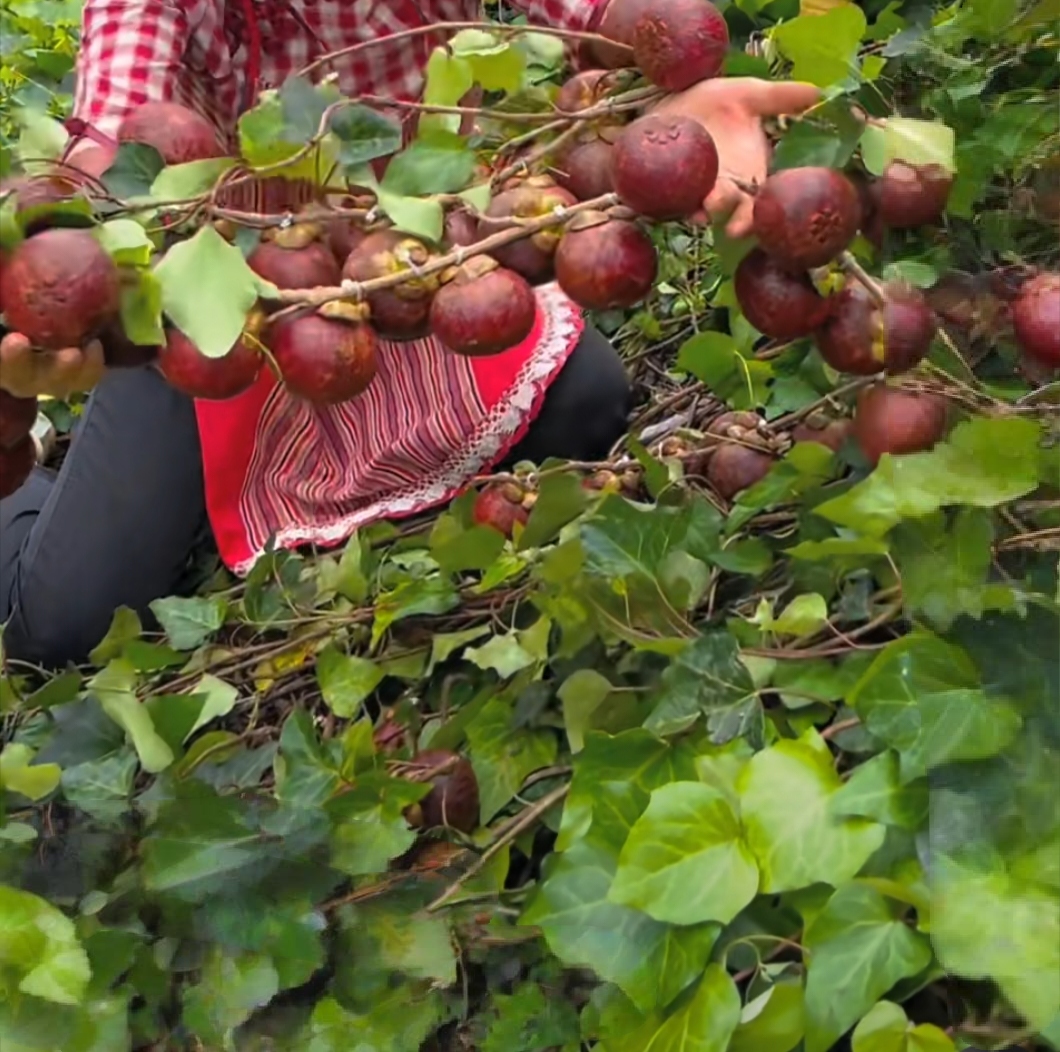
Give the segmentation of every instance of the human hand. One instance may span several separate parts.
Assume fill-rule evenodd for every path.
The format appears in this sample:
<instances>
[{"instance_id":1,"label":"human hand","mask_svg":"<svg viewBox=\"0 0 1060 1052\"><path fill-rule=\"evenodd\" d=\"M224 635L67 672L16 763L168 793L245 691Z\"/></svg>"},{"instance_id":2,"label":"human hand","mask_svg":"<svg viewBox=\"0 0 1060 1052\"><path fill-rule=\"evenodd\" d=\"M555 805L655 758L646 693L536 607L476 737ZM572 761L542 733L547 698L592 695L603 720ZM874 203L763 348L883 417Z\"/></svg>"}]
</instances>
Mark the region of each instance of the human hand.
<instances>
[{"instance_id":1,"label":"human hand","mask_svg":"<svg viewBox=\"0 0 1060 1052\"><path fill-rule=\"evenodd\" d=\"M84 348L71 347L55 351L40 350L33 347L22 333L7 333L0 342L0 387L17 398L32 398L47 396L63 399L73 394L90 391L103 376L105 369L103 345L97 340L89 341Z\"/></svg>"},{"instance_id":2,"label":"human hand","mask_svg":"<svg viewBox=\"0 0 1060 1052\"><path fill-rule=\"evenodd\" d=\"M719 156L719 174L715 187L704 203L705 212L692 218L702 222L708 217L716 223L728 219L725 232L731 238L747 237L752 231L753 198L740 184L761 183L768 174L770 146L762 126L763 118L801 113L820 101L820 91L815 85L791 81L775 82L749 77L708 79L661 101L653 112L687 116L699 121L713 137Z\"/></svg>"}]
</instances>

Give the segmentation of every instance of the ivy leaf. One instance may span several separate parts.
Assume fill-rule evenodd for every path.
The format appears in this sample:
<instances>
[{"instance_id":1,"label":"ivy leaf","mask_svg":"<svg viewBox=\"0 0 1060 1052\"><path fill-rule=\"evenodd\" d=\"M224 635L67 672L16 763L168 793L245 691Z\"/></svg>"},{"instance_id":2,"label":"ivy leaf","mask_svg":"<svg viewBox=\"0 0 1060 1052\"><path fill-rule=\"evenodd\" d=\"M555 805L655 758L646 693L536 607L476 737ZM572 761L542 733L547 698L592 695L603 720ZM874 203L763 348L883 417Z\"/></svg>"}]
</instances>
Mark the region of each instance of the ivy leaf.
<instances>
[{"instance_id":1,"label":"ivy leaf","mask_svg":"<svg viewBox=\"0 0 1060 1052\"><path fill-rule=\"evenodd\" d=\"M284 102L278 94L272 94L241 115L237 125L241 157L254 169L286 163L303 149L311 136L299 137L298 130L291 127L286 114ZM298 162L286 164L273 174L289 180L306 179L317 182L321 172L327 171L338 159L338 147L326 138L321 144Z\"/></svg>"},{"instance_id":2,"label":"ivy leaf","mask_svg":"<svg viewBox=\"0 0 1060 1052\"><path fill-rule=\"evenodd\" d=\"M329 645L317 655L317 678L324 700L333 713L343 719L353 719L358 714L363 703L383 680L385 673L375 662L358 656L342 654L334 645Z\"/></svg>"},{"instance_id":3,"label":"ivy leaf","mask_svg":"<svg viewBox=\"0 0 1060 1052\"><path fill-rule=\"evenodd\" d=\"M425 72L424 103L435 106L455 106L461 101L475 83L470 62L450 52L449 48L435 47L428 60ZM460 114L436 114L426 113L421 115L420 126L421 130L440 129L450 132L457 132L461 122Z\"/></svg>"},{"instance_id":4,"label":"ivy leaf","mask_svg":"<svg viewBox=\"0 0 1060 1052\"><path fill-rule=\"evenodd\" d=\"M831 812L831 799L842 786L827 746L814 731L799 740L784 740L756 754L741 772L737 780L747 841L758 862L761 878L760 891L770 893L800 889L819 882L837 886L852 878L884 841L885 826L866 819L834 817Z\"/></svg>"},{"instance_id":5,"label":"ivy leaf","mask_svg":"<svg viewBox=\"0 0 1060 1052\"><path fill-rule=\"evenodd\" d=\"M0 958L4 963L4 985L15 979L19 992L59 1005L75 1005L81 1002L91 977L89 958L78 939L74 923L51 904L33 894L0 884Z\"/></svg>"},{"instance_id":6,"label":"ivy leaf","mask_svg":"<svg viewBox=\"0 0 1060 1052\"><path fill-rule=\"evenodd\" d=\"M451 132L434 131L417 139L406 149L393 157L387 167L381 186L392 195L415 196L456 192L466 187L472 177L476 162L475 155L464 138Z\"/></svg>"},{"instance_id":7,"label":"ivy leaf","mask_svg":"<svg viewBox=\"0 0 1060 1052\"><path fill-rule=\"evenodd\" d=\"M803 942L809 953L805 1000L806 1022L806 1052L825 1052L898 982L922 972L932 961L931 943L904 923L896 906L870 887L852 883L834 893L823 910L808 923Z\"/></svg>"},{"instance_id":8,"label":"ivy leaf","mask_svg":"<svg viewBox=\"0 0 1060 1052\"><path fill-rule=\"evenodd\" d=\"M537 498L526 524L516 544L517 552L539 547L557 537L561 529L580 515L588 507L589 496L579 478L572 472L557 472L542 479ZM546 461L543 468L550 466L554 462Z\"/></svg>"},{"instance_id":9,"label":"ivy leaf","mask_svg":"<svg viewBox=\"0 0 1060 1052\"><path fill-rule=\"evenodd\" d=\"M0 788L22 795L32 801L38 801L49 795L58 786L62 772L60 766L53 763L33 764L34 750L24 743L10 742L0 750Z\"/></svg>"},{"instance_id":10,"label":"ivy leaf","mask_svg":"<svg viewBox=\"0 0 1060 1052\"><path fill-rule=\"evenodd\" d=\"M867 28L865 13L856 4L845 4L819 15L803 15L774 27L772 37L781 53L793 63L791 78L824 87L828 87L857 74L857 50Z\"/></svg>"},{"instance_id":11,"label":"ivy leaf","mask_svg":"<svg viewBox=\"0 0 1060 1052\"><path fill-rule=\"evenodd\" d=\"M467 647L464 652L464 658L481 669L492 669L503 679L509 679L518 672L535 664L536 659L523 648L514 632L492 636L489 641L478 647Z\"/></svg>"},{"instance_id":12,"label":"ivy leaf","mask_svg":"<svg viewBox=\"0 0 1060 1052\"><path fill-rule=\"evenodd\" d=\"M401 901L384 902L364 902L348 909L342 917L345 945L352 956L366 962L377 961L382 970L415 979L431 980L447 986L457 982L457 960L449 924L442 917L411 913Z\"/></svg>"},{"instance_id":13,"label":"ivy leaf","mask_svg":"<svg viewBox=\"0 0 1060 1052\"><path fill-rule=\"evenodd\" d=\"M98 242L120 267L145 267L150 261L154 246L145 228L139 223L131 219L112 219L96 227L93 232Z\"/></svg>"},{"instance_id":14,"label":"ivy leaf","mask_svg":"<svg viewBox=\"0 0 1060 1052\"><path fill-rule=\"evenodd\" d=\"M192 650L204 643L211 635L222 627L227 611L227 604L222 597L171 597L155 600L150 605L151 610L166 633L170 643L177 650Z\"/></svg>"},{"instance_id":15,"label":"ivy leaf","mask_svg":"<svg viewBox=\"0 0 1060 1052\"><path fill-rule=\"evenodd\" d=\"M617 851L600 842L581 841L560 855L554 855L545 861L544 878L520 919L520 924L539 926L553 953L569 967L591 967L602 979L617 984L643 1012L666 1005L703 972L720 929L714 924L677 928L660 923L642 913L609 901L608 892L617 863Z\"/></svg>"},{"instance_id":16,"label":"ivy leaf","mask_svg":"<svg viewBox=\"0 0 1060 1052\"><path fill-rule=\"evenodd\" d=\"M39 109L28 107L17 107L13 113L19 128L17 154L23 166L30 175L46 169L48 162L60 159L69 141L69 135L62 123Z\"/></svg>"},{"instance_id":17,"label":"ivy leaf","mask_svg":"<svg viewBox=\"0 0 1060 1052\"><path fill-rule=\"evenodd\" d=\"M332 821L331 844L331 861L335 867L352 876L376 873L384 869L391 860L405 852L416 840L415 831L410 828L404 816L405 809L423 797L430 787L380 775L373 776L365 775L352 790L337 797L328 804L328 814Z\"/></svg>"},{"instance_id":18,"label":"ivy leaf","mask_svg":"<svg viewBox=\"0 0 1060 1052\"><path fill-rule=\"evenodd\" d=\"M919 777L935 767L955 761L983 759L998 754L1014 739L1021 726L1020 716L1006 699L989 698L980 687L979 676L969 657L959 648L927 634L917 633L889 643L877 656L847 697L848 704L857 711L869 732L898 751L903 782Z\"/></svg>"},{"instance_id":19,"label":"ivy leaf","mask_svg":"<svg viewBox=\"0 0 1060 1052\"><path fill-rule=\"evenodd\" d=\"M125 659L115 659L88 681L88 690L96 696L105 713L123 729L136 750L143 768L147 773L158 773L174 763L174 755L168 744L157 734L148 710L136 697L136 672Z\"/></svg>"},{"instance_id":20,"label":"ivy leaf","mask_svg":"<svg viewBox=\"0 0 1060 1052\"><path fill-rule=\"evenodd\" d=\"M931 451L895 457L885 453L873 474L840 496L817 506L814 512L832 521L873 537L881 537L903 519L920 518L947 506L959 504L989 508L1017 498L1034 490L1038 484L1038 447L1041 434L1040 425L1029 419L983 416L958 425L947 440Z\"/></svg>"},{"instance_id":21,"label":"ivy leaf","mask_svg":"<svg viewBox=\"0 0 1060 1052\"><path fill-rule=\"evenodd\" d=\"M702 635L686 647L671 663L663 675L653 711L643 726L659 735L678 733L691 725L700 714L704 715L713 741L722 744L746 730L748 704L756 701L755 688L749 672L740 659L738 644L733 636L722 630Z\"/></svg>"},{"instance_id":22,"label":"ivy leaf","mask_svg":"<svg viewBox=\"0 0 1060 1052\"><path fill-rule=\"evenodd\" d=\"M150 196L158 201L182 200L199 196L212 188L223 173L235 165L235 161L230 158L210 158L165 167L158 173L150 187Z\"/></svg>"},{"instance_id":23,"label":"ivy leaf","mask_svg":"<svg viewBox=\"0 0 1060 1052\"><path fill-rule=\"evenodd\" d=\"M796 597L787 605L778 617L774 618L768 599L762 601L752 621L764 631L780 635L790 635L798 638L813 635L828 621L828 608L824 597L817 593L808 593Z\"/></svg>"},{"instance_id":24,"label":"ivy leaf","mask_svg":"<svg viewBox=\"0 0 1060 1052\"><path fill-rule=\"evenodd\" d=\"M680 348L676 367L693 375L704 383L720 399L739 409L752 409L764 404L768 394L766 383L772 378L772 369L768 362L759 361L744 353L734 337L723 333L708 331L691 336Z\"/></svg>"},{"instance_id":25,"label":"ivy leaf","mask_svg":"<svg viewBox=\"0 0 1060 1052\"><path fill-rule=\"evenodd\" d=\"M740 1020L741 1001L739 992L731 976L718 964L710 964L693 992L663 1019L652 1018L634 1032L606 1041L607 1052L643 1052L649 1048L654 1052L725 1052Z\"/></svg>"},{"instance_id":26,"label":"ivy leaf","mask_svg":"<svg viewBox=\"0 0 1060 1052\"><path fill-rule=\"evenodd\" d=\"M984 871L965 868L943 857L935 861L931 918L932 940L941 965L950 971L966 978L992 979L1035 1030L1047 1026L1060 1011L1060 991L1055 980L1060 971L1060 902L1055 895L1036 888L1025 881L1016 879L999 867Z\"/></svg>"},{"instance_id":27,"label":"ivy leaf","mask_svg":"<svg viewBox=\"0 0 1060 1052\"><path fill-rule=\"evenodd\" d=\"M434 1030L447 1019L449 1014L441 991L435 990L417 992L404 985L398 985L391 989L382 991L372 999L371 1006L362 1012L347 1011L335 998L325 997L316 1003L309 1021L296 1046L311 1052L351 1052L351 1035L355 1035L358 1043L353 1052L417 1052Z\"/></svg>"},{"instance_id":28,"label":"ivy leaf","mask_svg":"<svg viewBox=\"0 0 1060 1052\"><path fill-rule=\"evenodd\" d=\"M438 241L441 237L444 226L444 213L441 204L437 201L397 194L380 185L377 191L378 203L397 229L418 237L434 242Z\"/></svg>"},{"instance_id":29,"label":"ivy leaf","mask_svg":"<svg viewBox=\"0 0 1060 1052\"><path fill-rule=\"evenodd\" d=\"M855 1028L852 1038L852 1052L955 1052L955 1046L949 1036L942 1030L931 1024L912 1025L901 1006L888 1001L881 1001L874 1006Z\"/></svg>"},{"instance_id":30,"label":"ivy leaf","mask_svg":"<svg viewBox=\"0 0 1060 1052\"><path fill-rule=\"evenodd\" d=\"M744 1006L739 1025L734 1033L727 1052L791 1052L804 1037L804 992L801 983L782 981L772 986Z\"/></svg>"},{"instance_id":31,"label":"ivy leaf","mask_svg":"<svg viewBox=\"0 0 1060 1052\"><path fill-rule=\"evenodd\" d=\"M580 669L571 674L558 689L557 693L562 705L564 724L572 754L577 754L584 747L584 735L591 725L592 716L614 689L611 683L599 673L590 669Z\"/></svg>"},{"instance_id":32,"label":"ivy leaf","mask_svg":"<svg viewBox=\"0 0 1060 1052\"><path fill-rule=\"evenodd\" d=\"M228 715L234 707L239 695L236 687L210 674L206 674L201 677L192 691L192 696L202 699L201 707L191 727L185 735L185 741L210 722Z\"/></svg>"},{"instance_id":33,"label":"ivy leaf","mask_svg":"<svg viewBox=\"0 0 1060 1052\"><path fill-rule=\"evenodd\" d=\"M161 345L165 339L162 315L162 290L159 281L151 270L139 269L135 272L135 280L123 281L121 292L121 325L126 336L136 345L149 347Z\"/></svg>"},{"instance_id":34,"label":"ivy leaf","mask_svg":"<svg viewBox=\"0 0 1060 1052\"><path fill-rule=\"evenodd\" d=\"M138 143L121 143L118 148L111 164L101 176L101 182L111 195L122 200L150 197L154 181L165 166L162 156L154 147Z\"/></svg>"},{"instance_id":35,"label":"ivy leaf","mask_svg":"<svg viewBox=\"0 0 1060 1052\"><path fill-rule=\"evenodd\" d=\"M130 608L122 606L115 611L106 635L89 654L89 660L96 665L103 665L112 659L121 656L126 645L130 642L139 638L142 633L142 626L139 616Z\"/></svg>"},{"instance_id":36,"label":"ivy leaf","mask_svg":"<svg viewBox=\"0 0 1060 1052\"><path fill-rule=\"evenodd\" d=\"M288 76L280 87L277 96L279 101L284 122L284 137L286 141L302 145L306 144L318 134L322 120L329 104L341 98L333 85L315 85L303 76Z\"/></svg>"},{"instance_id":37,"label":"ivy leaf","mask_svg":"<svg viewBox=\"0 0 1060 1052\"><path fill-rule=\"evenodd\" d=\"M495 993L490 1001L491 1016L488 1033L479 1046L481 1052L534 1052L571 1045L576 1048L580 1037L578 1016L573 1006L568 1001L547 995L539 983L525 982L517 986L512 994Z\"/></svg>"},{"instance_id":38,"label":"ivy leaf","mask_svg":"<svg viewBox=\"0 0 1060 1052\"><path fill-rule=\"evenodd\" d=\"M470 67L474 80L488 91L515 92L522 86L525 59L520 51L507 42L500 40L492 34L478 29L466 29L458 32L448 41L449 47L454 55L465 60Z\"/></svg>"},{"instance_id":39,"label":"ivy leaf","mask_svg":"<svg viewBox=\"0 0 1060 1052\"><path fill-rule=\"evenodd\" d=\"M342 107L331 116L329 128L339 142L339 158L348 173L378 158L393 154L401 148L402 132L399 125L366 106L355 105Z\"/></svg>"},{"instance_id":40,"label":"ivy leaf","mask_svg":"<svg viewBox=\"0 0 1060 1052\"><path fill-rule=\"evenodd\" d=\"M919 829L928 817L928 795L926 781L916 781L904 786L900 783L898 754L888 749L856 767L846 783L831 799L831 813L836 816L858 816L875 820L884 824L912 830Z\"/></svg>"},{"instance_id":41,"label":"ivy leaf","mask_svg":"<svg viewBox=\"0 0 1060 1052\"><path fill-rule=\"evenodd\" d=\"M183 1000L184 1019L190 1030L204 1040L220 1047L230 1042L233 1030L247 1020L254 1011L268 1004L279 991L278 975L272 961L264 955L254 954L231 956L214 946L204 962L198 982L186 989Z\"/></svg>"},{"instance_id":42,"label":"ivy leaf","mask_svg":"<svg viewBox=\"0 0 1060 1052\"><path fill-rule=\"evenodd\" d=\"M119 821L130 809L130 798L139 762L134 751L127 748L106 757L74 766L63 771L61 784L64 796L68 802L100 822L107 824Z\"/></svg>"},{"instance_id":43,"label":"ivy leaf","mask_svg":"<svg viewBox=\"0 0 1060 1052\"><path fill-rule=\"evenodd\" d=\"M220 357L227 354L240 336L248 313L262 291L272 287L260 280L248 266L241 252L227 241L210 226L204 226L192 237L171 247L153 271L161 286L163 309L177 328L187 336L206 357Z\"/></svg>"},{"instance_id":44,"label":"ivy leaf","mask_svg":"<svg viewBox=\"0 0 1060 1052\"><path fill-rule=\"evenodd\" d=\"M639 909L655 919L673 924L690 925L713 920L727 925L755 896L758 886L757 864L742 837L739 819L725 795L710 786L693 782L669 784L654 791L647 808L632 828L620 855L618 869L608 896L612 901Z\"/></svg>"},{"instance_id":45,"label":"ivy leaf","mask_svg":"<svg viewBox=\"0 0 1060 1052\"><path fill-rule=\"evenodd\" d=\"M952 172L956 171L955 152L955 132L944 123L900 117L889 117L884 120L882 129L884 144L885 165L896 159L915 165L938 164Z\"/></svg>"}]
</instances>

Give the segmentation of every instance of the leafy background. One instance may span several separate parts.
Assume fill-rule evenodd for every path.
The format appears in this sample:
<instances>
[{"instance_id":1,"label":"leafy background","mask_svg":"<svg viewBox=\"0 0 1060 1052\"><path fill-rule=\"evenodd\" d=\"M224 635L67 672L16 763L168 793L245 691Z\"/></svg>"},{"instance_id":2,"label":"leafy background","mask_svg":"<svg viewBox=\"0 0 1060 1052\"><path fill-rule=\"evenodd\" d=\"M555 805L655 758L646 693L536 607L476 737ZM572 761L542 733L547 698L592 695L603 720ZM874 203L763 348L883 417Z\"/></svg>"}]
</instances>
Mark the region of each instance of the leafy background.
<instances>
[{"instance_id":1,"label":"leafy background","mask_svg":"<svg viewBox=\"0 0 1060 1052\"><path fill-rule=\"evenodd\" d=\"M959 421L937 449L866 468L855 452L796 443L765 479L729 506L652 446L649 428L676 417L691 429L725 404L759 409L781 432L809 408L849 405L853 386L832 374L805 340L783 348L764 342L738 313L730 277L741 246L675 226L659 230L664 280L644 309L597 319L627 355L641 401L619 466L642 474L646 495L591 495L562 463L540 465L540 499L514 544L471 522L468 496L427 520L361 530L340 553L267 556L242 584L218 571L197 596L156 602L152 625L121 609L88 666L49 676L11 661L0 684L0 1035L4 1052L287 1049L311 1052L827 1052L946 1052L961 1048L1060 1047L1060 693L1057 553L1060 518L1055 386L1026 373L977 276L1007 265L1057 266L1057 221L1049 212L1050 163L1060 152L1056 0L931 3L737 0L725 9L736 42L728 72L805 77L828 87L834 99L811 118L778 127L777 166L954 157L958 175L944 227L891 238L882 257L858 243L865 264L929 287L957 271L975 323L939 343L914 383L947 392ZM33 147L20 105L65 113L76 41L76 3L5 4L0 145L5 166ZM401 759L426 746L464 751L481 784L481 829L470 837L415 834L403 816L426 789L402 776ZM471 44L434 67L428 95L445 102L470 70L515 104L533 104L559 76L556 50L540 39L506 46ZM447 191L422 173L454 169L412 154L389 202L405 223L417 222L416 195ZM298 115L289 104L244 125L244 147L275 146L278 119L296 150ZM367 119L345 131L352 167L380 129ZM880 122L866 132L848 117L852 99Z\"/></svg>"}]
</instances>

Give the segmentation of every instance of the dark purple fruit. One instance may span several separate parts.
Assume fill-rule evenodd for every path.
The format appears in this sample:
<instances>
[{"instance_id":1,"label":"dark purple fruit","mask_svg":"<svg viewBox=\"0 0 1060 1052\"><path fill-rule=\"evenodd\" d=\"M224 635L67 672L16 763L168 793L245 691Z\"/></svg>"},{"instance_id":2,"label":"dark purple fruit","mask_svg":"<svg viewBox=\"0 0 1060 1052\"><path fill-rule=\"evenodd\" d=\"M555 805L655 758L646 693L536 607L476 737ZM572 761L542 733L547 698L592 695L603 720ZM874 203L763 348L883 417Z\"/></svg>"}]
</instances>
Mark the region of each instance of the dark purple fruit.
<instances>
[{"instance_id":1,"label":"dark purple fruit","mask_svg":"<svg viewBox=\"0 0 1060 1052\"><path fill-rule=\"evenodd\" d=\"M729 34L725 19L709 0L657 0L644 8L635 23L632 35L634 63L651 82L669 92L682 91L701 81L715 77L722 71L729 43Z\"/></svg>"},{"instance_id":2,"label":"dark purple fruit","mask_svg":"<svg viewBox=\"0 0 1060 1052\"><path fill-rule=\"evenodd\" d=\"M589 310L606 310L631 307L649 294L656 278L658 261L656 249L647 234L635 222L608 218L604 213L588 212L576 216L562 237L555 256L555 267L558 284L574 302Z\"/></svg>"},{"instance_id":3,"label":"dark purple fruit","mask_svg":"<svg viewBox=\"0 0 1060 1052\"><path fill-rule=\"evenodd\" d=\"M769 471L775 460L772 456L762 451L733 443L727 443L718 447L712 454L706 464L706 475L716 491L726 500L730 500L739 493L760 481Z\"/></svg>"},{"instance_id":4,"label":"dark purple fruit","mask_svg":"<svg viewBox=\"0 0 1060 1052\"><path fill-rule=\"evenodd\" d=\"M351 400L364 392L376 375L377 367L376 353L377 337L372 327L365 322L351 322L313 313L283 318L267 333L267 342L285 385L292 394L316 405L333 405Z\"/></svg>"},{"instance_id":5,"label":"dark purple fruit","mask_svg":"<svg viewBox=\"0 0 1060 1052\"><path fill-rule=\"evenodd\" d=\"M1052 369L1060 368L1060 274L1044 273L1025 283L1012 306L1012 319L1015 336L1022 349L1033 358Z\"/></svg>"},{"instance_id":6,"label":"dark purple fruit","mask_svg":"<svg viewBox=\"0 0 1060 1052\"><path fill-rule=\"evenodd\" d=\"M196 399L209 400L225 400L238 396L250 388L257 379L264 364L263 356L252 340L242 336L225 355L213 358L207 356L181 331L174 329L168 332L165 346L161 350L158 357L158 367L166 379L174 388Z\"/></svg>"},{"instance_id":7,"label":"dark purple fruit","mask_svg":"<svg viewBox=\"0 0 1060 1052\"><path fill-rule=\"evenodd\" d=\"M420 773L442 769L430 779L431 790L419 803L423 827L428 828L448 827L470 835L478 827L480 816L479 786L472 765L467 759L445 750L428 750L418 754L411 763Z\"/></svg>"},{"instance_id":8,"label":"dark purple fruit","mask_svg":"<svg viewBox=\"0 0 1060 1052\"><path fill-rule=\"evenodd\" d=\"M279 289L302 289L337 286L341 279L340 268L330 248L319 240L299 248L286 248L270 241L262 241L247 258L248 266L263 279L270 282Z\"/></svg>"},{"instance_id":9,"label":"dark purple fruit","mask_svg":"<svg viewBox=\"0 0 1060 1052\"><path fill-rule=\"evenodd\" d=\"M157 101L140 104L124 118L118 130L117 138L120 143L133 142L151 146L160 154L168 166L227 156L219 141L218 133L211 122L195 111L178 103Z\"/></svg>"},{"instance_id":10,"label":"dark purple fruit","mask_svg":"<svg viewBox=\"0 0 1060 1052\"><path fill-rule=\"evenodd\" d=\"M943 216L953 182L953 175L943 166L936 164L916 166L897 160L890 163L876 182L873 195L878 216L886 226L898 229L925 226L936 222Z\"/></svg>"},{"instance_id":11,"label":"dark purple fruit","mask_svg":"<svg viewBox=\"0 0 1060 1052\"><path fill-rule=\"evenodd\" d=\"M807 274L788 271L761 249L756 248L747 254L737 267L734 278L735 295L746 318L760 332L775 340L791 340L809 335L825 322L831 310L831 299L822 297Z\"/></svg>"},{"instance_id":12,"label":"dark purple fruit","mask_svg":"<svg viewBox=\"0 0 1060 1052\"><path fill-rule=\"evenodd\" d=\"M878 383L863 390L859 396L854 417L853 434L866 459L875 467L884 454L899 455L930 450L945 434L947 422L947 403L941 398L931 394L907 391Z\"/></svg>"},{"instance_id":13,"label":"dark purple fruit","mask_svg":"<svg viewBox=\"0 0 1060 1052\"><path fill-rule=\"evenodd\" d=\"M546 176L533 176L495 196L486 210L486 217L497 219L510 216L519 219L541 218L560 209L576 204L577 200L572 193L555 184L554 180ZM553 256L559 236L557 227L541 231L493 250L491 254L502 266L519 274L531 282L544 282L553 275ZM503 224L483 223L479 231L480 238L503 229Z\"/></svg>"}]
</instances>

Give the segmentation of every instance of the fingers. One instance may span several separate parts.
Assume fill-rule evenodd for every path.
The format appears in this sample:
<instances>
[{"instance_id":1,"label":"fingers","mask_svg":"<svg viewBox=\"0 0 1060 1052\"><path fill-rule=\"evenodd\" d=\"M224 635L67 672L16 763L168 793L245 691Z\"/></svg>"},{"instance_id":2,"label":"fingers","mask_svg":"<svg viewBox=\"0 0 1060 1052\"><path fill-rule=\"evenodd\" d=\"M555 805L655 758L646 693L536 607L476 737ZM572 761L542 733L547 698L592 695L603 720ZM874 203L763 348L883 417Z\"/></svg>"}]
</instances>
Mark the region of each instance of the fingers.
<instances>
[{"instance_id":1,"label":"fingers","mask_svg":"<svg viewBox=\"0 0 1060 1052\"><path fill-rule=\"evenodd\" d=\"M748 85L747 103L752 112L759 117L771 117L801 113L817 104L821 98L821 90L814 85L797 81L774 82L754 79L753 86Z\"/></svg>"},{"instance_id":2,"label":"fingers","mask_svg":"<svg viewBox=\"0 0 1060 1052\"><path fill-rule=\"evenodd\" d=\"M750 195L742 194L740 202L732 214L726 227L726 233L728 237L735 239L747 238L751 235L753 227L754 200Z\"/></svg>"},{"instance_id":3,"label":"fingers","mask_svg":"<svg viewBox=\"0 0 1060 1052\"><path fill-rule=\"evenodd\" d=\"M102 344L94 339L84 348L67 348L57 351L44 351L33 348L26 337L18 333L10 333L0 341L0 386L18 398L33 398L44 396L67 398L73 394L92 390L106 371Z\"/></svg>"},{"instance_id":4,"label":"fingers","mask_svg":"<svg viewBox=\"0 0 1060 1052\"><path fill-rule=\"evenodd\" d=\"M713 221L718 222L725 220L736 211L745 195L739 190L731 180L725 177L719 177L714 188L704 203L705 210Z\"/></svg>"}]
</instances>

